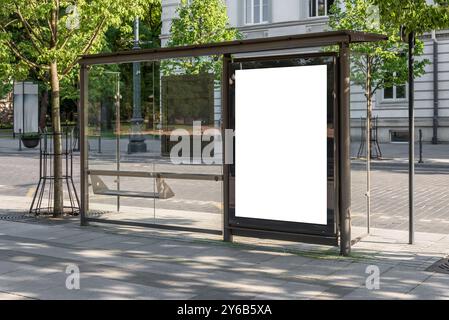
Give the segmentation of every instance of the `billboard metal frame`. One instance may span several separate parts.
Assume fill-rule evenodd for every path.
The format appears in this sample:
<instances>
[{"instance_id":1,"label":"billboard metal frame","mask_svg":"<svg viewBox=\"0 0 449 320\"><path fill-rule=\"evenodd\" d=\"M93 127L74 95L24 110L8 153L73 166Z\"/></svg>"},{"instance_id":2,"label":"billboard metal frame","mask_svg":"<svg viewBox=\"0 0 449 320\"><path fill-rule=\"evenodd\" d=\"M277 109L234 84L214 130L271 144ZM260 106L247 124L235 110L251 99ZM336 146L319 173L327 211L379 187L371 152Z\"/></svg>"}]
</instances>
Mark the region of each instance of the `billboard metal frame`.
<instances>
[{"instance_id":1,"label":"billboard metal frame","mask_svg":"<svg viewBox=\"0 0 449 320\"><path fill-rule=\"evenodd\" d=\"M331 80L332 86L327 88L327 112L331 110L332 118L332 128L334 133L332 151L332 163L328 163L328 171L331 164L332 168L332 195L333 203L327 213L327 225L318 225L306 223L289 222L237 217L231 207L228 207L229 212L226 226L233 235L246 235L251 234L261 238L266 237L287 240L299 241L315 243L333 245L338 245L338 191L339 179L338 160L339 140L335 135L338 131L338 109L337 92L339 87L338 80L338 55L334 53L318 53L314 54L288 55L235 59L223 67L228 69L231 77L237 69L241 67L245 70L263 68L269 68L298 66L327 65L327 77ZM229 97L227 108L231 112L224 112L229 118L227 122L232 127L235 106L234 101L235 97L234 90L235 85L226 80L225 82L228 87ZM232 188L229 180L232 175L228 174L223 177L229 181L225 184L231 188L227 190L232 195ZM311 154L305 150L305 157ZM233 168L231 164L224 165ZM233 171L228 169L229 174Z\"/></svg>"}]
</instances>

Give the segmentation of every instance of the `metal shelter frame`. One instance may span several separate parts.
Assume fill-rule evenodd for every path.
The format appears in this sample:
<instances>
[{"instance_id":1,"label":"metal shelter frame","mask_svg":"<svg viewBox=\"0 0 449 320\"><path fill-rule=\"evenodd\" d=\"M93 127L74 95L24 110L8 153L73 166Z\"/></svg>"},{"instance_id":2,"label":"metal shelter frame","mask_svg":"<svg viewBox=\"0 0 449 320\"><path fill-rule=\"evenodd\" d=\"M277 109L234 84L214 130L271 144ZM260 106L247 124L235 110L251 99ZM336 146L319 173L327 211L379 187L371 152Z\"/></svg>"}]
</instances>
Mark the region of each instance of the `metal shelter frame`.
<instances>
[{"instance_id":1,"label":"metal shelter frame","mask_svg":"<svg viewBox=\"0 0 449 320\"><path fill-rule=\"evenodd\" d=\"M204 231L175 226L144 224L97 219L88 217L88 148L86 131L88 99L88 67L92 65L106 64L127 63L199 56L222 55L224 65L222 79L228 79L228 65L237 54L247 54L265 52L270 56L269 52L291 49L312 48L331 46L338 46L337 65L337 81L338 85L335 98L337 106L336 118L338 123L336 135L338 143L336 152L337 192L336 222L339 233L338 240L341 255L349 255L351 248L351 180L350 157L350 43L374 42L387 40L386 36L382 35L350 31L331 31L329 32L313 33L258 39L242 40L210 44L164 48L126 51L122 52L82 56L79 61L80 67L81 108L80 112L81 180L81 206L80 211L81 225L86 225L91 222L138 225L148 227L190 231ZM232 235L236 232L229 226L229 199L227 178L229 174L229 165L224 164L223 169L223 177L206 177L200 175L196 177L186 177L182 174L171 174L181 179L223 179L224 183L223 201L224 205L224 220L222 233L224 241L232 241ZM253 237L270 238L313 243L329 243L318 237L305 234L289 234L282 232L275 232L268 230L239 230L238 235L248 235ZM222 131L230 127L227 119L229 102L228 91L228 81L223 80L222 85L222 108L223 120ZM278 53L271 56L280 56Z\"/></svg>"}]
</instances>

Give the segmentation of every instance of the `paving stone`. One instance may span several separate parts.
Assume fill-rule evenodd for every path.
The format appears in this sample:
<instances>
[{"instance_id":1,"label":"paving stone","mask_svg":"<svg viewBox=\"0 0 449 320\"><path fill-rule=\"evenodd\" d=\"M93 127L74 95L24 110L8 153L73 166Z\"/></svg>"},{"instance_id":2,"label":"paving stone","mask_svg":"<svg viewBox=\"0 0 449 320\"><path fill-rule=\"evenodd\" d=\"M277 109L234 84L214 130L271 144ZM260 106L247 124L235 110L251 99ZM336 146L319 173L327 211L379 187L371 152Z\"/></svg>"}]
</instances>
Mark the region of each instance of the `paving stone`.
<instances>
[{"instance_id":1,"label":"paving stone","mask_svg":"<svg viewBox=\"0 0 449 320\"><path fill-rule=\"evenodd\" d=\"M58 226L58 237L65 229L83 233L75 236L85 240L77 243L55 239L43 240L43 230L52 233L52 225L31 230L23 223L16 223L16 228L8 227L0 236L0 291L7 295L36 299L210 299L218 298L233 299L412 299L420 297L444 298L448 295L449 277L424 271L426 266L437 260L440 256L429 249L437 249L431 244L446 240L446 236L423 236L422 245L409 246L399 240L405 235L374 229L375 235L368 237L353 247L354 258L329 257L329 250L316 251L306 257L264 247L219 245L214 243L146 237L100 232L96 234L93 228L76 229L66 226ZM381 272L381 289L374 292L365 289L367 265L378 265ZM68 290L65 286L66 274L65 269L72 262L80 268L81 290ZM387 237L389 241L379 241L383 236ZM20 234L23 225L25 232L26 236Z\"/></svg>"},{"instance_id":2,"label":"paving stone","mask_svg":"<svg viewBox=\"0 0 449 320\"><path fill-rule=\"evenodd\" d=\"M371 189L371 226L374 228L408 230L408 176L406 171L400 172L394 167L377 167L374 163L371 175L372 184ZM416 169L415 186L415 225L416 231L421 232L444 234L449 234L449 211L446 210L449 200L442 198L449 194L449 180L448 169L439 169L423 171L419 167ZM366 174L364 167L352 165L352 205L354 217L352 221L355 226L364 226L366 222L366 199L364 195L366 191Z\"/></svg>"},{"instance_id":3,"label":"paving stone","mask_svg":"<svg viewBox=\"0 0 449 320\"><path fill-rule=\"evenodd\" d=\"M193 293L188 293L178 292L174 290L170 290L118 281L108 279L88 278L80 281L80 290L69 290L65 288L56 287L43 291L41 294L42 299L61 299L65 300L94 299L110 299L108 300L123 299L188 299L192 297Z\"/></svg>"},{"instance_id":4,"label":"paving stone","mask_svg":"<svg viewBox=\"0 0 449 320\"><path fill-rule=\"evenodd\" d=\"M15 294L0 292L0 300L29 300L33 298L22 296Z\"/></svg>"},{"instance_id":5,"label":"paving stone","mask_svg":"<svg viewBox=\"0 0 449 320\"><path fill-rule=\"evenodd\" d=\"M288 270L298 268L303 265L308 264L310 264L313 260L309 258L303 257L297 255L293 255L289 254L289 255L282 256L278 256L266 261L261 262L259 265L261 267L270 267L275 268L281 270Z\"/></svg>"},{"instance_id":6,"label":"paving stone","mask_svg":"<svg viewBox=\"0 0 449 320\"><path fill-rule=\"evenodd\" d=\"M411 295L403 293L380 290L369 290L365 288L359 288L342 297L343 299L348 300L397 300L412 299L415 298Z\"/></svg>"},{"instance_id":7,"label":"paving stone","mask_svg":"<svg viewBox=\"0 0 449 320\"><path fill-rule=\"evenodd\" d=\"M21 265L21 264L4 261L0 261L0 275L16 271Z\"/></svg>"},{"instance_id":8,"label":"paving stone","mask_svg":"<svg viewBox=\"0 0 449 320\"><path fill-rule=\"evenodd\" d=\"M241 292L230 289L209 289L211 290L206 290L192 297L193 300L248 300L255 299L258 293L246 292Z\"/></svg>"},{"instance_id":9,"label":"paving stone","mask_svg":"<svg viewBox=\"0 0 449 320\"><path fill-rule=\"evenodd\" d=\"M321 295L325 291L330 289L331 284L327 285L314 284L310 283L294 282L289 282L282 287L283 294L280 295L285 299L292 299L296 300L301 299L308 299L315 298Z\"/></svg>"}]
</instances>

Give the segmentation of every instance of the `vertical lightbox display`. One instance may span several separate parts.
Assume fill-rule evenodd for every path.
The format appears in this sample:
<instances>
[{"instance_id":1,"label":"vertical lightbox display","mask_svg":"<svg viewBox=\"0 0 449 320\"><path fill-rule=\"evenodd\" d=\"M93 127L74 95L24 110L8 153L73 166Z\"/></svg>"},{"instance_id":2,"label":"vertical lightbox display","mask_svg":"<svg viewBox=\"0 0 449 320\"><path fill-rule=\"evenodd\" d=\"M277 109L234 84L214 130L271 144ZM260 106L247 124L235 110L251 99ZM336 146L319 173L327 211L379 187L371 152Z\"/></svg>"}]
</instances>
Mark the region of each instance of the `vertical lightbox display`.
<instances>
[{"instance_id":1,"label":"vertical lightbox display","mask_svg":"<svg viewBox=\"0 0 449 320\"><path fill-rule=\"evenodd\" d=\"M235 133L234 160L230 170L229 188L230 196L230 215L231 225L275 231L282 231L322 235L336 235L335 215L335 154L334 119L335 61L333 56L313 58L280 58L276 60L248 61L232 63L231 106L231 122Z\"/></svg>"},{"instance_id":2,"label":"vertical lightbox display","mask_svg":"<svg viewBox=\"0 0 449 320\"><path fill-rule=\"evenodd\" d=\"M235 75L236 83L236 175L236 216L242 217L304 223L327 224L327 149L326 145L327 91L327 66L319 65L243 70L237 70Z\"/></svg>"}]
</instances>

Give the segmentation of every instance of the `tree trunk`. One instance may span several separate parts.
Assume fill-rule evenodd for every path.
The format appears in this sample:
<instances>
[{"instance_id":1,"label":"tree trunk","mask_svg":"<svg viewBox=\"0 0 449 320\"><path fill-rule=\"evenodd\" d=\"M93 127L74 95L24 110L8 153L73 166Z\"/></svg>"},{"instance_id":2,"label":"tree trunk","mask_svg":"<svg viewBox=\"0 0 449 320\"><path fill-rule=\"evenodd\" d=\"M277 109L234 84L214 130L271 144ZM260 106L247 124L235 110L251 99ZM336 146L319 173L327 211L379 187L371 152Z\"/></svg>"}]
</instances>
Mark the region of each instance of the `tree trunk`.
<instances>
[{"instance_id":1,"label":"tree trunk","mask_svg":"<svg viewBox=\"0 0 449 320\"><path fill-rule=\"evenodd\" d=\"M63 192L62 169L62 138L60 116L60 101L59 80L57 66L57 62L52 62L50 66L52 98L52 124L54 136L53 142L54 154L54 201L53 216L56 217L63 215Z\"/></svg>"},{"instance_id":2,"label":"tree trunk","mask_svg":"<svg viewBox=\"0 0 449 320\"><path fill-rule=\"evenodd\" d=\"M39 127L42 132L45 129L46 125L46 117L48 106L49 101L49 97L48 90L44 90L42 93L41 98L40 108Z\"/></svg>"}]
</instances>

